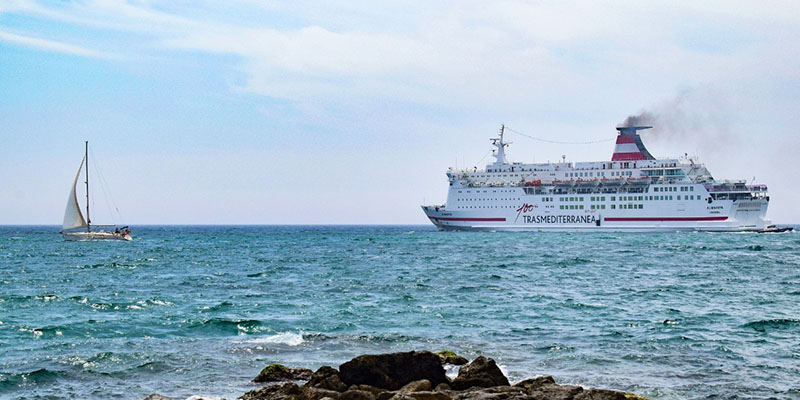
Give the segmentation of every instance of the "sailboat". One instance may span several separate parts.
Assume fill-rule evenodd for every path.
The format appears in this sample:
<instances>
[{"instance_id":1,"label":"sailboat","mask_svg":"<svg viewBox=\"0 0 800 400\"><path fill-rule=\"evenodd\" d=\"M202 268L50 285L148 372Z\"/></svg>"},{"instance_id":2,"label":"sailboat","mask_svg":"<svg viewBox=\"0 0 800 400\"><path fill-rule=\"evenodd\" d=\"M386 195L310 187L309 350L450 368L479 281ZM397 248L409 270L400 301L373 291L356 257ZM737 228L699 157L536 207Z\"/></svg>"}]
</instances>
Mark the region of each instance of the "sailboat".
<instances>
[{"instance_id":1,"label":"sailboat","mask_svg":"<svg viewBox=\"0 0 800 400\"><path fill-rule=\"evenodd\" d=\"M85 143L85 154L80 164L70 191L63 220L61 233L65 240L74 241L122 240L127 241L132 241L130 228L126 227L120 229L115 226L113 231L107 231L97 226L93 227L89 215L89 195L88 140ZM76 190L81 171L85 167L86 203L86 219L83 215L77 197Z\"/></svg>"}]
</instances>

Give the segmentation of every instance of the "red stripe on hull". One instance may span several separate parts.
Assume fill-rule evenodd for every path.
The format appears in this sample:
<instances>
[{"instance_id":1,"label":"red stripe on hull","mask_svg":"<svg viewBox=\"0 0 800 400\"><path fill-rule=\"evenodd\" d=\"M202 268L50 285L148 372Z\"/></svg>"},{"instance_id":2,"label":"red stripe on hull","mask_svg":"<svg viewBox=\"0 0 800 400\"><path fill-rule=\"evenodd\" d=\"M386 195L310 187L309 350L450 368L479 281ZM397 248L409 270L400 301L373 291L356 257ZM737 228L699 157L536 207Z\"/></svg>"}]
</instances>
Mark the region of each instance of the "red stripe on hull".
<instances>
[{"instance_id":1,"label":"red stripe on hull","mask_svg":"<svg viewBox=\"0 0 800 400\"><path fill-rule=\"evenodd\" d=\"M641 221L724 221L728 219L728 217L722 216L715 216L713 217L615 217L605 218L604 220L608 222L618 222Z\"/></svg>"},{"instance_id":2,"label":"red stripe on hull","mask_svg":"<svg viewBox=\"0 0 800 400\"><path fill-rule=\"evenodd\" d=\"M444 217L430 217L431 219L435 219L447 221L457 221L478 222L505 222L507 218L466 218Z\"/></svg>"}]
</instances>

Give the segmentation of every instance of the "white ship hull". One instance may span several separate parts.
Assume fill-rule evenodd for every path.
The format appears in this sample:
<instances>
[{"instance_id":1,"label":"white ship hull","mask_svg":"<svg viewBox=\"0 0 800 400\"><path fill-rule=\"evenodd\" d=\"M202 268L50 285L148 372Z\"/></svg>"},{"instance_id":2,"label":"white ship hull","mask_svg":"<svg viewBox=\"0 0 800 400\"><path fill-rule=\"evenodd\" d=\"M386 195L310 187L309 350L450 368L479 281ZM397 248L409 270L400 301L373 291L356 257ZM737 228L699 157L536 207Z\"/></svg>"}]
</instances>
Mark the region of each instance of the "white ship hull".
<instances>
[{"instance_id":1,"label":"white ship hull","mask_svg":"<svg viewBox=\"0 0 800 400\"><path fill-rule=\"evenodd\" d=\"M63 238L68 241L100 241L105 240L128 241L132 241L132 237L127 234L108 232L101 231L99 232L62 232Z\"/></svg>"},{"instance_id":2,"label":"white ship hull","mask_svg":"<svg viewBox=\"0 0 800 400\"><path fill-rule=\"evenodd\" d=\"M758 200L739 203L729 201L723 205L716 201L713 206L703 202L705 206L685 207L683 211L677 211L669 214L661 212L655 204L650 211L647 204L640 210L625 210L625 212L609 212L608 207L604 210L578 210L581 211L545 210L538 208L520 207L488 212L479 210L471 211L453 211L441 206L422 206L423 210L433 224L441 230L492 231L540 231L565 232L588 231L643 232L703 231L714 232L737 232L762 231L772 223L765 217L768 200Z\"/></svg>"}]
</instances>

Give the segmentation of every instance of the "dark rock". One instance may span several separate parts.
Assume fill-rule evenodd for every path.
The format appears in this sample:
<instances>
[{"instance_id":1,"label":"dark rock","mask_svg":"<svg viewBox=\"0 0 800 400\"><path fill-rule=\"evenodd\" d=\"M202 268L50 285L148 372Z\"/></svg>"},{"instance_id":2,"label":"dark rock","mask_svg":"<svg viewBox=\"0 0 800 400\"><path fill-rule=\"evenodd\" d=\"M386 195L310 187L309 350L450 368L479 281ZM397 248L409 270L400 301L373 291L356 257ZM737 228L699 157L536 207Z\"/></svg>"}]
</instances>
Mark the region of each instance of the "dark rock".
<instances>
[{"instance_id":1,"label":"dark rock","mask_svg":"<svg viewBox=\"0 0 800 400\"><path fill-rule=\"evenodd\" d=\"M257 377L253 379L253 382L270 382L291 381L306 380L310 379L313 373L310 369L300 368L295 369L287 367L277 363L273 363L264 368Z\"/></svg>"},{"instance_id":2,"label":"dark rock","mask_svg":"<svg viewBox=\"0 0 800 400\"><path fill-rule=\"evenodd\" d=\"M376 387L391 390L396 390L413 381L427 379L434 386L448 381L440 362L440 358L436 355L427 351L417 352L411 352L371 355L365 355L357 357L341 365L339 369L341 381L348 385L357 384L366 384Z\"/></svg>"},{"instance_id":3,"label":"dark rock","mask_svg":"<svg viewBox=\"0 0 800 400\"><path fill-rule=\"evenodd\" d=\"M403 398L417 400L451 400L451 397L447 394L442 392L424 391L415 391L417 392L398 393L392 400L400 400L397 396L402 396Z\"/></svg>"},{"instance_id":4,"label":"dark rock","mask_svg":"<svg viewBox=\"0 0 800 400\"><path fill-rule=\"evenodd\" d=\"M578 394L583 391L583 387L578 386L551 384L544 384L540 386L527 391L532 400L571 400Z\"/></svg>"},{"instance_id":5,"label":"dark rock","mask_svg":"<svg viewBox=\"0 0 800 400\"><path fill-rule=\"evenodd\" d=\"M239 397L239 400L273 400L294 399L300 397L303 393L300 387L293 383L287 383L282 385L273 385L267 386L254 390L250 391Z\"/></svg>"},{"instance_id":6,"label":"dark rock","mask_svg":"<svg viewBox=\"0 0 800 400\"><path fill-rule=\"evenodd\" d=\"M532 390L546 384L556 384L552 376L541 376L531 379L527 379L517 383L513 386L523 388L527 390Z\"/></svg>"},{"instance_id":7,"label":"dark rock","mask_svg":"<svg viewBox=\"0 0 800 400\"><path fill-rule=\"evenodd\" d=\"M455 390L463 390L475 387L509 386L509 382L497 365L493 359L480 356L460 369L458 376L449 385Z\"/></svg>"},{"instance_id":8,"label":"dark rock","mask_svg":"<svg viewBox=\"0 0 800 400\"><path fill-rule=\"evenodd\" d=\"M447 383L441 383L434 388L434 391L450 391L451 389L450 385Z\"/></svg>"},{"instance_id":9,"label":"dark rock","mask_svg":"<svg viewBox=\"0 0 800 400\"><path fill-rule=\"evenodd\" d=\"M587 389L575 395L574 400L625 400L628 398L625 393L617 391L602 389Z\"/></svg>"},{"instance_id":10,"label":"dark rock","mask_svg":"<svg viewBox=\"0 0 800 400\"><path fill-rule=\"evenodd\" d=\"M473 390L469 390L457 392L453 392L451 398L455 400L505 400L514 398L514 396L507 393L496 393L488 392L484 390L473 388Z\"/></svg>"},{"instance_id":11,"label":"dark rock","mask_svg":"<svg viewBox=\"0 0 800 400\"><path fill-rule=\"evenodd\" d=\"M484 400L494 400L517 399L527 399L528 396L525 389L519 387L503 386L493 386L495 387L483 388L473 387L467 390L458 392L454 392L453 398L457 399Z\"/></svg>"},{"instance_id":12,"label":"dark rock","mask_svg":"<svg viewBox=\"0 0 800 400\"><path fill-rule=\"evenodd\" d=\"M153 393L141 399L142 400L176 400L176 399L158 394Z\"/></svg>"},{"instance_id":13,"label":"dark rock","mask_svg":"<svg viewBox=\"0 0 800 400\"><path fill-rule=\"evenodd\" d=\"M398 392L392 391L384 391L376 396L376 400L388 400L393 398L397 393Z\"/></svg>"},{"instance_id":14,"label":"dark rock","mask_svg":"<svg viewBox=\"0 0 800 400\"><path fill-rule=\"evenodd\" d=\"M313 387L335 391L340 392L347 390L347 386L340 379L339 371L329 366L323 366L313 373L311 377L304 386Z\"/></svg>"},{"instance_id":15,"label":"dark rock","mask_svg":"<svg viewBox=\"0 0 800 400\"><path fill-rule=\"evenodd\" d=\"M405 393L412 392L431 391L432 385L430 381L424 379L422 380L414 381L407 384L402 387L398 392Z\"/></svg>"},{"instance_id":16,"label":"dark rock","mask_svg":"<svg viewBox=\"0 0 800 400\"><path fill-rule=\"evenodd\" d=\"M441 364L463 365L468 363L467 359L461 356L460 356L453 352L448 350L444 350L436 353L440 358Z\"/></svg>"},{"instance_id":17,"label":"dark rock","mask_svg":"<svg viewBox=\"0 0 800 400\"><path fill-rule=\"evenodd\" d=\"M339 400L376 400L374 394L368 391L360 390L349 390L340 394Z\"/></svg>"},{"instance_id":18,"label":"dark rock","mask_svg":"<svg viewBox=\"0 0 800 400\"><path fill-rule=\"evenodd\" d=\"M361 385L352 385L347 389L348 391L355 390L359 390L366 391L371 393L377 398L379 394L380 394L387 391L384 389L378 388L368 385L363 384Z\"/></svg>"},{"instance_id":19,"label":"dark rock","mask_svg":"<svg viewBox=\"0 0 800 400\"><path fill-rule=\"evenodd\" d=\"M320 388L303 386L301 389L303 394L301 397L305 400L321 400L325 398L332 399L336 400L340 398L341 394L340 392Z\"/></svg>"}]
</instances>

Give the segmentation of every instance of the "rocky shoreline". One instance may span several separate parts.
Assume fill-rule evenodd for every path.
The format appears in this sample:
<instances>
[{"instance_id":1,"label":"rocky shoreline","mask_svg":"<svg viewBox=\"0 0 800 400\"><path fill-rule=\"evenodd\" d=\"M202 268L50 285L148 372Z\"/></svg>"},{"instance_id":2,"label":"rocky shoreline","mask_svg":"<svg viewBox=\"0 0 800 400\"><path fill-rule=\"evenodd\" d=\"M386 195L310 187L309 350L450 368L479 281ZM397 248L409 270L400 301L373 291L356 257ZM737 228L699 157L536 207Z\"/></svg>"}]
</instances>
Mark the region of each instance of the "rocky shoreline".
<instances>
[{"instance_id":1,"label":"rocky shoreline","mask_svg":"<svg viewBox=\"0 0 800 400\"><path fill-rule=\"evenodd\" d=\"M252 381L271 384L248 392L238 398L242 400L569 400L647 400L634 394L605 389L585 389L579 386L557 384L551 376L541 376L511 384L493 359L481 356L471 361L446 350L435 354L427 351L405 352L359 356L335 368L324 366L315 371L303 368L289 368L279 364L270 364ZM444 364L462 365L456 378L450 379L445 373ZM153 394L141 400L174 400L168 397Z\"/></svg>"}]
</instances>

